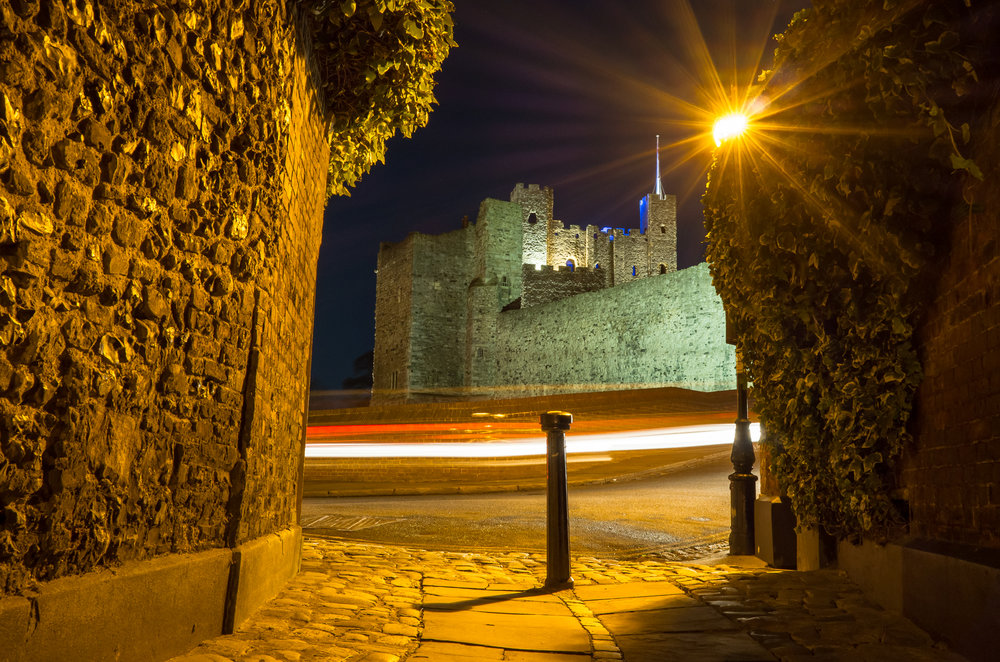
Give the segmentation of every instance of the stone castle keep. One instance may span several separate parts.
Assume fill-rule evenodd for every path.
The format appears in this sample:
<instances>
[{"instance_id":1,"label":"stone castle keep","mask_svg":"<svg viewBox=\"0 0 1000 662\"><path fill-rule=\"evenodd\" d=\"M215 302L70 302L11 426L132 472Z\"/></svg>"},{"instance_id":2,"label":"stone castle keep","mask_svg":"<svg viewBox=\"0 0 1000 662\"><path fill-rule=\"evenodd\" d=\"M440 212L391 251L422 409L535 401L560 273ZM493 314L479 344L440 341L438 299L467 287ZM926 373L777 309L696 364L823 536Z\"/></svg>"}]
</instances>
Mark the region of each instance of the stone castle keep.
<instances>
[{"instance_id":1,"label":"stone castle keep","mask_svg":"<svg viewBox=\"0 0 1000 662\"><path fill-rule=\"evenodd\" d=\"M735 369L734 351L725 344L724 313L705 263L677 272L676 247L676 198L662 193L658 176L656 190L641 200L639 228L566 225L553 217L553 189L517 183L508 202L488 198L482 202L476 223L435 237L415 232L399 243L382 243L378 259L373 396L374 403L427 400L448 397L508 397L556 392L671 386L705 390L733 389Z\"/></svg>"}]
</instances>

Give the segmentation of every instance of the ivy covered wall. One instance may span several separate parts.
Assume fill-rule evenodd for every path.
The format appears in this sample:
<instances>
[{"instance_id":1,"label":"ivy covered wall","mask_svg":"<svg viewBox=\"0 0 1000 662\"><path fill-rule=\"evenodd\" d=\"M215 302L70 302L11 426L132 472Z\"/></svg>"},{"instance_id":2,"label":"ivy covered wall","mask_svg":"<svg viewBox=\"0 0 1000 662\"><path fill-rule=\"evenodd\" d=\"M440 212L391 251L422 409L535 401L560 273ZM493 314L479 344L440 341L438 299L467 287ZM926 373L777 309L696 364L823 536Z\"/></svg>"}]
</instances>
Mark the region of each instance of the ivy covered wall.
<instances>
[{"instance_id":1,"label":"ivy covered wall","mask_svg":"<svg viewBox=\"0 0 1000 662\"><path fill-rule=\"evenodd\" d=\"M907 492L900 478L900 458L913 444L912 411L923 373L918 335L942 250L948 250L954 222L976 204L962 197L962 184L993 176L969 158L983 139L981 116L995 90L984 78L996 70L991 31L996 13L985 3L816 0L812 9L798 13L779 40L774 68L761 77L760 97L772 101L745 137L725 143L717 151L704 200L709 258L715 284L736 325L762 422L768 428L773 470L790 497L799 521L845 537L864 535L885 539L905 526Z\"/></svg>"}]
</instances>

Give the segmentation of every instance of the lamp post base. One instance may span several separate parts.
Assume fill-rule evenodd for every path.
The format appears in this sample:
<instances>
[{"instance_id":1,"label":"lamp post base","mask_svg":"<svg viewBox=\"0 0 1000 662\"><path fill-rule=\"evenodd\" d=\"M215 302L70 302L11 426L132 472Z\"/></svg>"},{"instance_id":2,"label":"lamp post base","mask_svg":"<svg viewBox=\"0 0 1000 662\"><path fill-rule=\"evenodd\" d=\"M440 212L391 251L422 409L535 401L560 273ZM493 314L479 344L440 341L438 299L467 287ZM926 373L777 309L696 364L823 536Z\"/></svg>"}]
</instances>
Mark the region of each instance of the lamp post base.
<instances>
[{"instance_id":1,"label":"lamp post base","mask_svg":"<svg viewBox=\"0 0 1000 662\"><path fill-rule=\"evenodd\" d=\"M731 491L731 533L729 541L731 555L755 555L754 520L754 505L756 498L756 485L757 477L751 473L734 473L729 476Z\"/></svg>"}]
</instances>

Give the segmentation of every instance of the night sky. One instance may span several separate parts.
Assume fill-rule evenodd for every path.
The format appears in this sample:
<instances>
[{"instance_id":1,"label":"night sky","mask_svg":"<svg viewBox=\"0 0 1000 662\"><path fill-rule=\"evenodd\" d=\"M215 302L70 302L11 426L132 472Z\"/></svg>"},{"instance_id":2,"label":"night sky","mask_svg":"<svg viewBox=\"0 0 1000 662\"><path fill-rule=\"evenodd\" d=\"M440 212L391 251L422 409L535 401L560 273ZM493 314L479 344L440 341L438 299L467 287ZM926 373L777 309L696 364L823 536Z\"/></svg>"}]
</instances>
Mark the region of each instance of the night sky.
<instances>
[{"instance_id":1,"label":"night sky","mask_svg":"<svg viewBox=\"0 0 1000 662\"><path fill-rule=\"evenodd\" d=\"M377 165L347 197L335 197L327 203L319 262L311 389L340 389L342 380L353 374L352 360L374 346L375 262L380 241L399 242L411 231L435 234L458 228L464 215L475 221L480 201L488 197L506 200L518 181L554 187L554 216L567 224L638 227L638 202L655 184L655 134L661 134L661 171L664 191L678 196L678 269L702 261L704 233L700 202L710 158L710 139L682 142L705 130L690 126L692 107L708 107L712 80L700 45L702 36L725 88L744 87L769 63L774 46L770 36L783 30L794 12L810 3L804 0L637 0L455 0L455 47L437 77L435 93L439 103L426 126L409 139L397 137L389 142L385 165Z\"/></svg>"}]
</instances>

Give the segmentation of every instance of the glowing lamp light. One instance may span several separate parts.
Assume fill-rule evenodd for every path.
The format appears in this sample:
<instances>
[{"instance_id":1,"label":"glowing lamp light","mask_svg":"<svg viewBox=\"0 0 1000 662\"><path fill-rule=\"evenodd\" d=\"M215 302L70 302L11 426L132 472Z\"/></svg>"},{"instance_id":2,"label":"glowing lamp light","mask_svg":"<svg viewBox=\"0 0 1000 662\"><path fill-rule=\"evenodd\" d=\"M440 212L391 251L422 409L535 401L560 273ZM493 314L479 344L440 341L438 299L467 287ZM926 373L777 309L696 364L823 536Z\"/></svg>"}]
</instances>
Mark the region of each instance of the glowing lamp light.
<instances>
[{"instance_id":1,"label":"glowing lamp light","mask_svg":"<svg viewBox=\"0 0 1000 662\"><path fill-rule=\"evenodd\" d=\"M733 113L720 118L714 123L713 134L716 146L720 146L727 139L738 137L746 130L748 123L747 117L740 113Z\"/></svg>"}]
</instances>

